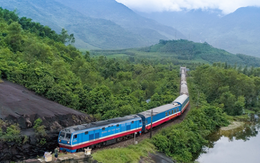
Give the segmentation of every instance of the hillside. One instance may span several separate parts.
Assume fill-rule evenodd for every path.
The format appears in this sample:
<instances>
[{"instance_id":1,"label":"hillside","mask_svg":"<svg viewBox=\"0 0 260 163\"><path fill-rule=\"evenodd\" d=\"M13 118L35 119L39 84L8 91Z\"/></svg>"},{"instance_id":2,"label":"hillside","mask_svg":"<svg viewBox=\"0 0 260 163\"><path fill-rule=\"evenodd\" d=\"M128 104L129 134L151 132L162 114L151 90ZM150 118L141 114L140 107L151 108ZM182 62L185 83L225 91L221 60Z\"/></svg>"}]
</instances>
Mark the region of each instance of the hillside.
<instances>
[{"instance_id":1,"label":"hillside","mask_svg":"<svg viewBox=\"0 0 260 163\"><path fill-rule=\"evenodd\" d=\"M103 16L99 17L82 13L78 8L72 6L76 5L67 4L63 1L43 0L39 1L23 0L24 1L16 0L9 0L11 1L0 0L0 7L10 10L16 10L20 17L24 16L30 18L34 21L50 27L58 33L64 28L70 33L73 33L76 39L75 46L84 49L116 49L147 46L156 43L160 39L173 39L173 33L178 33L179 36L183 36L177 31L167 26L160 25L159 29L161 30L137 26L140 22L150 20L148 26L159 26L159 24L149 19L141 18L129 9L113 0L103 2L116 4L109 9L116 12L112 15L125 15L122 13L130 13L130 15L135 15L134 19L141 19L139 23L133 22L131 24L131 29L127 28L129 24L123 26L112 19ZM83 1L70 1L81 6L83 11L88 11L88 10L99 13L104 9L99 1ZM131 22L133 19L128 20L127 17L122 20L122 16L120 20ZM118 5L124 10L118 9L117 5ZM103 15L106 15L105 10ZM167 30L163 30L164 27Z\"/></svg>"},{"instance_id":2,"label":"hillside","mask_svg":"<svg viewBox=\"0 0 260 163\"><path fill-rule=\"evenodd\" d=\"M232 53L240 53L253 56L260 57L259 50L260 52L259 43L259 37L260 29L258 28L260 24L259 18L260 12L260 7L243 7L236 10L235 12L225 15L222 14L221 11L215 10L196 10L176 12L140 13L139 14L148 18L150 18L164 24L175 28L181 32L190 40L200 42L207 42L215 47L219 48L224 49Z\"/></svg>"},{"instance_id":3,"label":"hillside","mask_svg":"<svg viewBox=\"0 0 260 163\"><path fill-rule=\"evenodd\" d=\"M240 54L235 55L226 51L221 49L215 48L206 42L202 43L198 43L186 40L160 40L160 42L154 45L148 47L132 49L120 50L113 50L109 51L95 50L91 51L91 55L105 55L109 57L113 57L118 58L116 57L127 58L134 62L144 62L141 60L145 59L150 60L152 63L157 62L164 64L168 63L172 63L185 65L189 65L189 66L200 63L208 63L210 64L220 62L229 64L234 65L260 67L260 58L246 55Z\"/></svg>"},{"instance_id":4,"label":"hillside","mask_svg":"<svg viewBox=\"0 0 260 163\"><path fill-rule=\"evenodd\" d=\"M124 5L113 0L76 0L72 1L68 0L55 0L66 6L78 11L86 16L104 19L112 21L131 32L141 36L148 39L146 40L154 44L163 36L167 39L185 38L180 32L175 29L171 27L160 24L153 20L145 18L137 14L130 9Z\"/></svg>"},{"instance_id":5,"label":"hillside","mask_svg":"<svg viewBox=\"0 0 260 163\"><path fill-rule=\"evenodd\" d=\"M260 57L260 49L258 45L260 44L259 38L260 36L260 29L258 28L260 24L259 15L260 17L260 8L256 7L244 7L238 9L233 13L227 15L223 17L219 20L211 24L210 28L204 33L205 40L209 42L216 47L222 48L227 50L233 53L239 53L256 56Z\"/></svg>"}]
</instances>

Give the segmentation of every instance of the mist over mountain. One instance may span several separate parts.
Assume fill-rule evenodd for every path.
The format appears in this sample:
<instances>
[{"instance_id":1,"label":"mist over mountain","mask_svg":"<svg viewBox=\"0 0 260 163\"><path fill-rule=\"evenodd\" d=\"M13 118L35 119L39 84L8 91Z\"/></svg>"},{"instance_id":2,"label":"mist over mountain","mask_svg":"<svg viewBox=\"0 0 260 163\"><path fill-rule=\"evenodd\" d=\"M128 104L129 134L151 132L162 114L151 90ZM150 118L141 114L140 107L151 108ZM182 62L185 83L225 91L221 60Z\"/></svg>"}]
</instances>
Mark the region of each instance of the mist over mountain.
<instances>
[{"instance_id":1,"label":"mist over mountain","mask_svg":"<svg viewBox=\"0 0 260 163\"><path fill-rule=\"evenodd\" d=\"M259 38L260 34L260 18L259 20L260 12L260 7L243 7L238 9L234 12L227 15L222 15L220 10L196 10L176 12L148 13L138 13L141 15L155 20L166 25L172 26L184 34L188 39L199 42L206 42L214 46L214 47L221 48L233 53L241 53L260 57L260 47L258 46L260 42Z\"/></svg>"},{"instance_id":2,"label":"mist over mountain","mask_svg":"<svg viewBox=\"0 0 260 163\"><path fill-rule=\"evenodd\" d=\"M124 5L113 0L73 0L75 1L67 0L55 0L62 4L72 8L80 12L86 16L97 18L100 18L112 21L126 29L134 33L149 39L150 42L156 43L163 37L172 39L179 38L185 38L183 34L171 27L166 26L158 23L154 20L145 18L137 14L130 9Z\"/></svg>"},{"instance_id":3,"label":"mist over mountain","mask_svg":"<svg viewBox=\"0 0 260 163\"><path fill-rule=\"evenodd\" d=\"M181 33L171 27L169 27L160 24L153 20L141 17L122 4L118 3L114 0L79 0L71 1L63 0L65 1L57 0L39 0L35 1L27 0L0 0L0 7L10 10L14 10L16 9L19 16L23 16L34 19L33 21L46 25L53 29L60 34L61 29L64 28L70 33L74 33L76 40L75 46L79 48L88 49L115 49L137 47L147 46L156 43L161 39L173 39L176 35L180 38L185 38Z\"/></svg>"}]
</instances>

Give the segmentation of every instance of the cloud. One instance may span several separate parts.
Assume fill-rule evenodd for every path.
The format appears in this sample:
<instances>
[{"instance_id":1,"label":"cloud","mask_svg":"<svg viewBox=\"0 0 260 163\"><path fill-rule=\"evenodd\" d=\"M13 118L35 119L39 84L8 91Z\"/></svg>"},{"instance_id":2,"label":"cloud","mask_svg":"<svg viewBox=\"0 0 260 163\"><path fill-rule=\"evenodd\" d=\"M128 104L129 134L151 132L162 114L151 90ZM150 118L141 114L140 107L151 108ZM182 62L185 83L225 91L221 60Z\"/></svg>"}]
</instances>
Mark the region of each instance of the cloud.
<instances>
[{"instance_id":1,"label":"cloud","mask_svg":"<svg viewBox=\"0 0 260 163\"><path fill-rule=\"evenodd\" d=\"M227 14L235 11L237 8L249 6L260 6L260 1L258 0L116 0L117 2L122 3L132 9L145 12L151 12L172 11L180 11L184 9L189 9L187 10L196 9L206 9L204 10L211 9L218 9L222 10L224 14Z\"/></svg>"}]
</instances>

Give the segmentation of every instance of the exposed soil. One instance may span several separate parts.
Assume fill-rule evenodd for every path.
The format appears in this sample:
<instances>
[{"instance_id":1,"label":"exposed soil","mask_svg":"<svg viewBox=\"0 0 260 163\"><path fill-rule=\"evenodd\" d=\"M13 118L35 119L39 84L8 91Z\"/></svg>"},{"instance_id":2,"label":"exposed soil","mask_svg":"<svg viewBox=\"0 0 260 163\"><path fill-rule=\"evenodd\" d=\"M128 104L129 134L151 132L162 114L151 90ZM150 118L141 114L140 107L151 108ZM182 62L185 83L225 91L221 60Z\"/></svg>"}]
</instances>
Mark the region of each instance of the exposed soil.
<instances>
[{"instance_id":1,"label":"exposed soil","mask_svg":"<svg viewBox=\"0 0 260 163\"><path fill-rule=\"evenodd\" d=\"M71 115L80 116L85 118L87 115L78 111L72 109L64 106L40 96L36 95L34 92L30 91L24 87L7 81L2 82L4 83L0 83L0 118L4 120L17 121L21 128L27 128L29 121L33 123L32 119L40 118L43 119L63 116L66 115ZM26 121L22 125L21 121L27 119L27 123Z\"/></svg>"},{"instance_id":2,"label":"exposed soil","mask_svg":"<svg viewBox=\"0 0 260 163\"><path fill-rule=\"evenodd\" d=\"M64 106L40 96L22 86L12 83L8 81L3 81L5 82L0 83L0 119L1 119L10 124L17 123L21 130L21 134L23 138L25 134L28 138L28 141L24 143L6 142L0 140L0 162L8 160L8 161L12 160L16 161L22 158L32 158L38 155L43 155L44 151L52 151L58 144L57 140L59 131L63 128L70 126L86 123L93 121L93 118L85 114L70 108ZM45 127L47 133L47 137L44 137L47 143L40 145L39 143L43 138L35 133L33 128L34 122L37 118L41 118L43 122L42 123ZM4 132L6 130L5 126L0 126Z\"/></svg>"}]
</instances>

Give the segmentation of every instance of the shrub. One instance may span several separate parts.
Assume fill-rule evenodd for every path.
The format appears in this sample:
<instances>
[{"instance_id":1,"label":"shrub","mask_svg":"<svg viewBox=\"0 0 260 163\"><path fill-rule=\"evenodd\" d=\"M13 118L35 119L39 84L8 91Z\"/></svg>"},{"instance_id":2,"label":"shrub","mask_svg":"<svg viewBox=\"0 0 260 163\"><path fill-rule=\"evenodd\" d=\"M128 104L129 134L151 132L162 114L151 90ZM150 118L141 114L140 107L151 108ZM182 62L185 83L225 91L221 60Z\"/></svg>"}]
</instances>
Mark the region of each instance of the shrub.
<instances>
[{"instance_id":1,"label":"shrub","mask_svg":"<svg viewBox=\"0 0 260 163\"><path fill-rule=\"evenodd\" d=\"M45 130L45 126L40 124L42 123L42 121L39 117L38 120L37 118L34 122L34 127L33 127L36 133L37 134L41 136L45 136L43 137L47 136L47 134Z\"/></svg>"},{"instance_id":2,"label":"shrub","mask_svg":"<svg viewBox=\"0 0 260 163\"><path fill-rule=\"evenodd\" d=\"M6 132L2 132L2 129L0 133L0 137L3 141L7 141L9 142L14 141L18 143L20 143L21 142L20 129L18 126L18 124L12 124L14 125L9 125L11 126L7 127Z\"/></svg>"}]
</instances>

